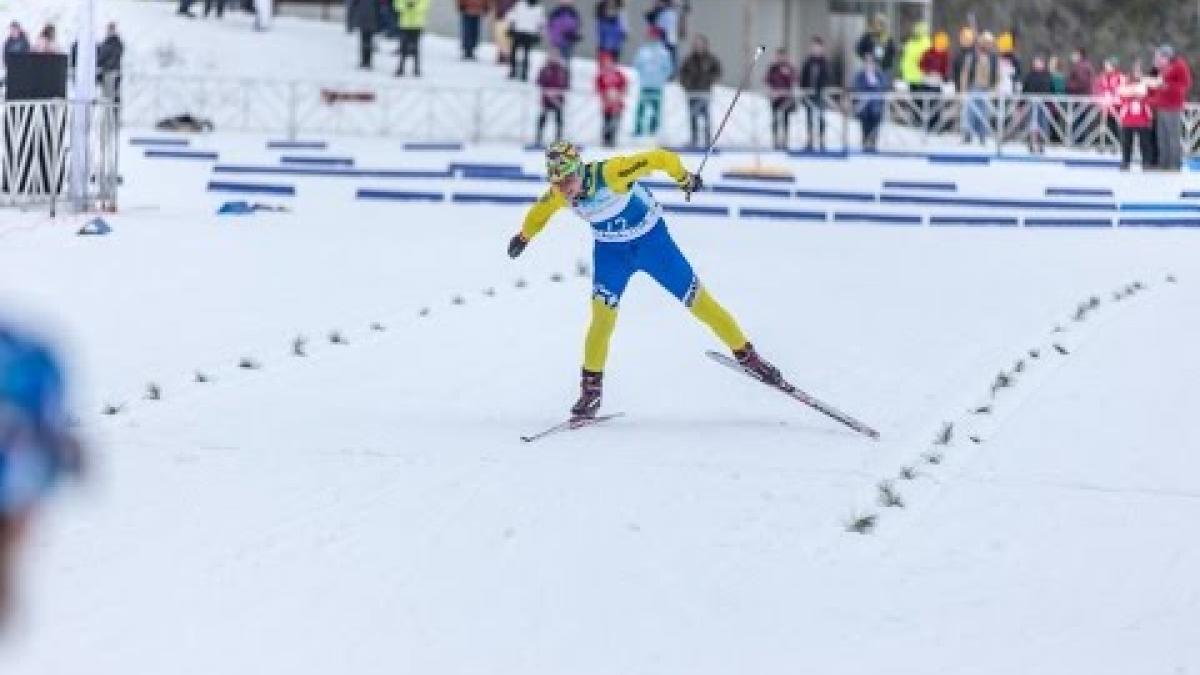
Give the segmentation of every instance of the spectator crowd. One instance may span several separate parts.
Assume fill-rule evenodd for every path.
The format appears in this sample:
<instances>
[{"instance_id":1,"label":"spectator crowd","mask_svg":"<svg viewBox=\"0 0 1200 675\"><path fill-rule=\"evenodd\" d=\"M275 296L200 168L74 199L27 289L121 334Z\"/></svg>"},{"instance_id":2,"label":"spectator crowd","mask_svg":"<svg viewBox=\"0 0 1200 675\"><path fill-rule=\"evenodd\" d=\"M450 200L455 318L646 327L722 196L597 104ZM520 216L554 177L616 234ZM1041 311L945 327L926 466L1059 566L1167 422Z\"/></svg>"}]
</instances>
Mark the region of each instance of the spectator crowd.
<instances>
[{"instance_id":1,"label":"spectator crowd","mask_svg":"<svg viewBox=\"0 0 1200 675\"><path fill-rule=\"evenodd\" d=\"M852 79L851 108L861 124L864 149L874 150L887 96L907 100L926 130L947 128L955 110L964 143L1002 141L1024 136L1032 153L1044 153L1047 142L1086 147L1100 146L1105 133L1120 145L1123 169L1128 170L1136 147L1144 168L1179 172L1183 161L1183 112L1192 84L1192 75L1187 60L1169 45L1155 47L1149 65L1139 56L1124 62L1117 56L1104 57L1098 69L1083 46L1072 50L1066 63L1056 54L1034 53L1026 69L1019 57L1013 31L995 34L964 26L958 33L957 49L951 53L950 35L943 30L930 37L927 24L915 22L901 48L889 34L886 18L879 15L859 40L855 50L863 65ZM769 85L780 92L791 86L814 90L818 86L780 78ZM814 40L814 53L820 51L820 38Z\"/></svg>"},{"instance_id":2,"label":"spectator crowd","mask_svg":"<svg viewBox=\"0 0 1200 675\"><path fill-rule=\"evenodd\" d=\"M791 149L792 116L800 115L805 151L824 151L827 143L827 114L832 108L858 119L864 150L878 149L881 129L891 120L927 132L957 131L966 144L1022 140L1033 153L1043 153L1049 144L1096 147L1111 139L1119 145L1124 169L1139 155L1144 168L1177 171L1183 164L1183 111L1193 82L1189 63L1169 45L1160 45L1145 57L1092 59L1084 47L1075 47L1065 59L1050 53L1019 54L1014 33L961 27L953 43L948 30L932 32L925 22L914 22L901 43L892 34L886 16L874 16L854 46L852 63L835 63L822 36L813 37L798 63L785 48L776 50L763 79L770 108L772 147ZM475 61L489 19L497 62L512 81L532 82L541 94L534 139L539 143L562 138L568 91L590 91L595 93L602 119L601 137L606 145L615 145L620 122L632 105L633 137L658 136L664 115L664 91L675 82L685 95L690 146L705 147L713 141L713 90L726 72L705 35L687 35L688 0L659 0L634 24L624 0L595 0L588 29L576 0L454 0L459 16L459 42L463 61ZM347 29L359 35L359 67L372 70L380 34L397 40L395 76L422 77L421 44L433 0L345 0ZM46 25L32 37L14 20L4 43L4 58L27 52L63 53L53 25ZM99 78L109 96L118 99L123 43L112 24L97 51ZM574 81L572 65L587 30L592 31L597 67L593 80L585 84ZM203 0L204 14L222 16L227 0ZM543 46L547 57L531 70L531 51ZM626 48L635 29L645 36L634 52ZM192 0L179 0L179 13L191 16ZM910 113L898 116L896 106Z\"/></svg>"},{"instance_id":3,"label":"spectator crowd","mask_svg":"<svg viewBox=\"0 0 1200 675\"><path fill-rule=\"evenodd\" d=\"M562 137L567 92L578 88L572 77L572 63L584 38L585 20L574 0L455 0L460 19L459 32L462 60L475 62L486 18L492 21L497 63L507 68L507 78L525 83L532 79L540 94L540 110L537 117L535 139L540 145L552 123L554 141ZM646 39L632 56L632 68L638 75L634 136L656 136L661 124L664 87L676 80L686 92L693 145L708 143L714 134L709 106L712 90L722 75L721 64L702 35L694 38L689 52L681 55L681 43L685 38L689 0L657 0L644 17ZM406 62L413 61L413 76L421 77L420 42L428 20L430 0L346 0L347 30L359 33L359 68L372 70L376 36L382 34L399 39L397 77L406 76ZM624 0L596 0L593 10L597 71L589 89L597 95L603 119L602 136L606 145L614 145L630 92L629 80L619 64L626 55L626 43L634 27ZM538 71L531 73L530 53L543 44L547 55Z\"/></svg>"},{"instance_id":4,"label":"spectator crowd","mask_svg":"<svg viewBox=\"0 0 1200 675\"><path fill-rule=\"evenodd\" d=\"M120 104L120 85L124 43L114 22L107 23L105 37L96 44L96 60L97 82L100 86L102 96ZM68 54L61 47L57 37L57 30L54 24L50 23L44 25L32 41L19 21L11 21L3 47L3 62L5 74L9 71L11 58L17 55L28 54L49 54L63 55ZM72 43L69 52L70 62L73 67L77 57L77 44Z\"/></svg>"},{"instance_id":5,"label":"spectator crowd","mask_svg":"<svg viewBox=\"0 0 1200 675\"><path fill-rule=\"evenodd\" d=\"M1121 145L1123 165L1128 169L1136 149L1145 167L1178 170L1182 164L1182 112L1192 80L1187 62L1168 45L1157 47L1148 65L1138 58L1130 61L1126 70L1116 57L1105 58L1098 69L1083 48L1074 49L1067 60L1055 54L1031 54L1027 66L1018 55L1015 34L962 27L954 44L947 30L932 32L925 22L914 22L902 43L893 36L886 16L874 16L854 46L855 62L836 65L822 36L813 37L801 61L794 63L788 50L777 49L763 79L771 113L770 134L774 149L791 149L792 117L801 116L805 151L824 151L827 143L827 113L835 108L858 119L864 150L876 150L893 101L904 101L925 132L958 130L966 144L1024 139L1033 153L1043 153L1048 144L1095 147L1102 133ZM612 146L627 105L632 105L633 137L657 136L663 119L664 91L676 82L686 99L690 146L705 147L713 140L712 92L725 70L704 35L687 36L688 2L657 0L638 29L631 22L624 0L596 0L592 14L597 73L589 88L573 82L571 64L583 39L584 22L576 0L458 0L462 59L474 60L485 20L491 18L497 59L512 80L535 83L541 94L535 141L545 143L547 126L553 126L552 140L562 136L567 91L594 90L602 117L602 140ZM409 58L420 77L420 38L426 24L430 0L347 0L348 27L362 33L361 67L370 68L375 33L400 31L400 77ZM538 70L530 73L530 52L544 46L547 56ZM645 39L631 55L625 47L634 29L644 31ZM636 76L636 89L619 65L625 57ZM844 98L829 95L844 85Z\"/></svg>"}]
</instances>

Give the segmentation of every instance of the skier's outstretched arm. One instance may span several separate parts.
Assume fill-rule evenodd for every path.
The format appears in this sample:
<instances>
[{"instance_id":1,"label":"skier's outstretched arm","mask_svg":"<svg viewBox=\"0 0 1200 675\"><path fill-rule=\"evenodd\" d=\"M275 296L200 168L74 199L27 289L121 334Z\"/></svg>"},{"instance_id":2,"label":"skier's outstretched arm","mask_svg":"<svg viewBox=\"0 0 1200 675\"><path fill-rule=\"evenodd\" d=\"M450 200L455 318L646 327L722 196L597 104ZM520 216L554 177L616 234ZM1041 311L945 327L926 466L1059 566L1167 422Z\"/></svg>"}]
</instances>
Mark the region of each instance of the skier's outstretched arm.
<instances>
[{"instance_id":1,"label":"skier's outstretched arm","mask_svg":"<svg viewBox=\"0 0 1200 675\"><path fill-rule=\"evenodd\" d=\"M603 167L605 182L617 192L627 192L634 182L657 171L667 173L686 193L699 189L701 182L698 175L690 173L683 164L678 154L665 149L654 149L649 151L623 156L616 156L604 162Z\"/></svg>"},{"instance_id":2,"label":"skier's outstretched arm","mask_svg":"<svg viewBox=\"0 0 1200 675\"><path fill-rule=\"evenodd\" d=\"M552 216L560 209L566 206L566 200L560 192L553 188L549 188L546 192L527 212L522 225L521 231L511 238L508 248L509 257L515 258L521 254L528 242L544 228Z\"/></svg>"}]
</instances>

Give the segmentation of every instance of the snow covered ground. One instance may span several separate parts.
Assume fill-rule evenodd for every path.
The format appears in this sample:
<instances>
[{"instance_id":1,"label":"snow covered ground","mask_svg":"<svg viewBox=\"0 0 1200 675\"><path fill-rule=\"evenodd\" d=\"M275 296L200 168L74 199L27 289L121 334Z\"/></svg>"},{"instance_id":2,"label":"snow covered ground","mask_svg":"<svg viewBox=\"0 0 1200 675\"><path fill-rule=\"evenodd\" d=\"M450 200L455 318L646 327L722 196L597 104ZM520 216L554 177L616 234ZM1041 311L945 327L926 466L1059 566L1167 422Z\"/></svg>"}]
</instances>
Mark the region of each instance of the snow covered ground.
<instances>
[{"instance_id":1,"label":"snow covered ground","mask_svg":"<svg viewBox=\"0 0 1200 675\"><path fill-rule=\"evenodd\" d=\"M947 227L932 225L934 215L1120 220L1130 212L879 202L885 180L954 181L957 196L1039 201L1048 187L1112 188L1111 203L1181 208L1190 179L1048 164L936 165L921 159L761 160L796 172L795 189L871 193L871 201L706 192L694 204L732 207L731 216L671 214L672 231L708 285L792 380L879 428L882 440L870 442L703 358L717 343L651 281L638 277L626 294L607 379L605 409L627 413L614 423L527 445L517 437L558 421L574 399L590 284L577 268L591 254L587 229L563 214L514 262L503 251L523 212L521 206L355 200L359 187L532 196L539 184L483 180L217 174L213 161L154 159L125 139L121 207L106 237L75 237L81 219L0 212L0 307L55 334L71 357L77 386L74 408L93 447L91 478L47 511L25 562L22 612L0 646L3 673L601 673L1195 673L1199 671L1200 547L1190 533L1200 511L1194 383L1200 374L1200 290L1195 228ZM268 151L269 136L221 133L192 139L190 148L219 152L219 164L279 165L283 153L354 158L357 167L440 169L460 161L517 164L538 175L539 155L497 145L447 152L406 152L399 142L334 137L325 151ZM296 197L205 192L210 179L294 185ZM236 199L287 205L291 212L214 216L219 202ZM743 217L749 207L821 211L829 223ZM718 155L706 171L712 184L754 185L720 177L754 158ZM878 214L916 216L921 225L867 224ZM870 534L847 532L850 520L874 515ZM878 503L884 480L904 507ZM665 203L682 203L670 189L655 189ZM1151 218L1194 216L1160 209Z\"/></svg>"}]
</instances>

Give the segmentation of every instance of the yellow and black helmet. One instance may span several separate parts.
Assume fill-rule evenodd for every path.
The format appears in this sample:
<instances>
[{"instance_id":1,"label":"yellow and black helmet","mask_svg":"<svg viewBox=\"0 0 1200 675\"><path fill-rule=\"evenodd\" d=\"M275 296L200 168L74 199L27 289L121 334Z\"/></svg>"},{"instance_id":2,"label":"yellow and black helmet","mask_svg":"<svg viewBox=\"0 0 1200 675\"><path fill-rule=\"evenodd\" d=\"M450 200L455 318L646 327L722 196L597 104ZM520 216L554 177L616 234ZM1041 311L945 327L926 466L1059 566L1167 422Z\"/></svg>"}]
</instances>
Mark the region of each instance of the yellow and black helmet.
<instances>
[{"instance_id":1,"label":"yellow and black helmet","mask_svg":"<svg viewBox=\"0 0 1200 675\"><path fill-rule=\"evenodd\" d=\"M579 148L569 141L556 141L547 149L546 154L547 177L552 182L558 182L582 171L582 163Z\"/></svg>"}]
</instances>

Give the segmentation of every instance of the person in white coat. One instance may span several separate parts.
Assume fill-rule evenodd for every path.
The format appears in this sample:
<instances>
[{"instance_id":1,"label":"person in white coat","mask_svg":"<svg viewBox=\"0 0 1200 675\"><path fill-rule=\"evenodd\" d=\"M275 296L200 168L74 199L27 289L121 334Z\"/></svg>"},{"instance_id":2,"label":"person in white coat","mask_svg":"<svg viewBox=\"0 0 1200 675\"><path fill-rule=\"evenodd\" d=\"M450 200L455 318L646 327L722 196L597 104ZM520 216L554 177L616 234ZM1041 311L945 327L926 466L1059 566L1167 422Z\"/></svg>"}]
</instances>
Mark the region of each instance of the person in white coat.
<instances>
[{"instance_id":1,"label":"person in white coat","mask_svg":"<svg viewBox=\"0 0 1200 675\"><path fill-rule=\"evenodd\" d=\"M520 0L509 13L513 43L509 79L518 79L528 82L529 60L530 49L539 41L546 23L545 9L538 0Z\"/></svg>"}]
</instances>

